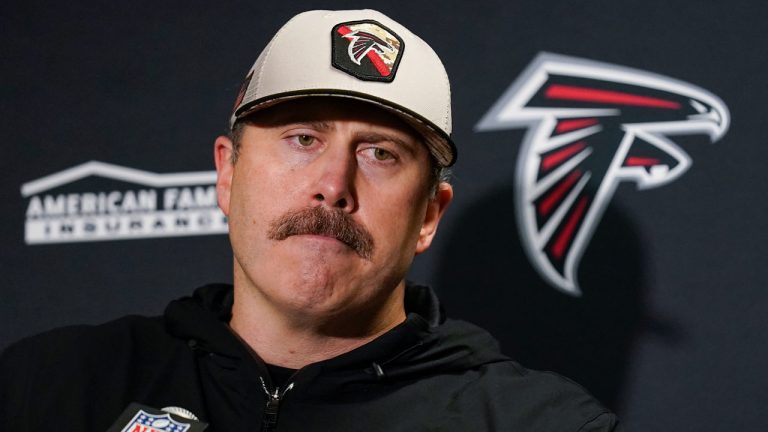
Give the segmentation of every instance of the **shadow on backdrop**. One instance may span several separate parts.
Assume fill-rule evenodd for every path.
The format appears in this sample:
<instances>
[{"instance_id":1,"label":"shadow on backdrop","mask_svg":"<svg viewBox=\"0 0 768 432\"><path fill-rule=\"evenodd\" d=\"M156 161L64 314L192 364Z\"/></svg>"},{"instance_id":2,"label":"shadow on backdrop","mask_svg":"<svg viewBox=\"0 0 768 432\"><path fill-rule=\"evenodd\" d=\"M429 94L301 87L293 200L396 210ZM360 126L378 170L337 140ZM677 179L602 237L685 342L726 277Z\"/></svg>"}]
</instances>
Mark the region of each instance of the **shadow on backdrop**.
<instances>
[{"instance_id":1,"label":"shadow on backdrop","mask_svg":"<svg viewBox=\"0 0 768 432\"><path fill-rule=\"evenodd\" d=\"M582 258L577 274L583 297L573 297L558 291L543 280L529 263L521 244L514 216L514 191L510 188L495 191L480 199L459 216L452 232L447 233L447 246L437 265L437 286L443 303L450 316L467 320L487 329L499 339L503 351L528 368L555 371L580 383L612 410L620 412L623 392L634 344L642 328L649 328L646 307L646 283L644 279L642 244L630 220L614 207L609 206ZM658 329L665 325L651 325Z\"/></svg>"}]
</instances>

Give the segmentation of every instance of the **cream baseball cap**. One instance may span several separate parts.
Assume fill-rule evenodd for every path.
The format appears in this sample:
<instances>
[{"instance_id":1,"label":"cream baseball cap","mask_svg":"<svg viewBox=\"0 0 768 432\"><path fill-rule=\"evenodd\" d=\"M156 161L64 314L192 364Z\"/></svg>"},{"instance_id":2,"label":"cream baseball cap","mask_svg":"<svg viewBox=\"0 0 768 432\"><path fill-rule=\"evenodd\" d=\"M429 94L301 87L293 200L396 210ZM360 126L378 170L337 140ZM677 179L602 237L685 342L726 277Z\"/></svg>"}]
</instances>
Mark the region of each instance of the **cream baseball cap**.
<instances>
[{"instance_id":1,"label":"cream baseball cap","mask_svg":"<svg viewBox=\"0 0 768 432\"><path fill-rule=\"evenodd\" d=\"M398 115L422 135L428 148L440 165L449 166L454 164L457 154L456 148L450 137L452 126L449 80L443 64L430 46L403 26L381 13L373 10L330 11L318 10L301 13L289 20L275 35L259 56L247 75L240 90L230 122L231 127L237 120L254 112L287 100L311 96L349 97L376 104Z\"/></svg>"}]
</instances>

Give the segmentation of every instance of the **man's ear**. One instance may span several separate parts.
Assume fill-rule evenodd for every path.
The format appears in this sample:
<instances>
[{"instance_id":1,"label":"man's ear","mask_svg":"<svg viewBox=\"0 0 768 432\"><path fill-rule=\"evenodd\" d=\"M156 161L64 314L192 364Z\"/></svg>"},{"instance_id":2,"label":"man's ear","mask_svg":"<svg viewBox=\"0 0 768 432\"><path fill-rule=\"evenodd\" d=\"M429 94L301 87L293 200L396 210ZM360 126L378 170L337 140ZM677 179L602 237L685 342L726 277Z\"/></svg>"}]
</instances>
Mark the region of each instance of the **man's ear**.
<instances>
[{"instance_id":1,"label":"man's ear","mask_svg":"<svg viewBox=\"0 0 768 432\"><path fill-rule=\"evenodd\" d=\"M214 151L214 155L217 174L216 188L218 204L223 213L229 217L230 196L234 166L232 159L234 149L232 140L225 136L220 136L215 140Z\"/></svg>"},{"instance_id":2,"label":"man's ear","mask_svg":"<svg viewBox=\"0 0 768 432\"><path fill-rule=\"evenodd\" d=\"M428 202L423 224L420 231L419 238L416 245L416 254L420 254L428 249L436 233L439 222L448 206L452 200L453 196L453 190L451 185L446 182L440 182L436 196Z\"/></svg>"}]
</instances>

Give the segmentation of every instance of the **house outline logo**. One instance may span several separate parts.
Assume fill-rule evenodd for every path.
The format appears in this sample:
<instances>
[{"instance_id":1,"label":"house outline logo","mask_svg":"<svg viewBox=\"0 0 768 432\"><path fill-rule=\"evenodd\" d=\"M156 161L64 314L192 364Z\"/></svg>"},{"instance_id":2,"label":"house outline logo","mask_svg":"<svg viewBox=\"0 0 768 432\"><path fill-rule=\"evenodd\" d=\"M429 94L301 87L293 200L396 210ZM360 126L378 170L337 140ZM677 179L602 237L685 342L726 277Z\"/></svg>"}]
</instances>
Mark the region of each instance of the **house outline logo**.
<instances>
[{"instance_id":1,"label":"house outline logo","mask_svg":"<svg viewBox=\"0 0 768 432\"><path fill-rule=\"evenodd\" d=\"M215 188L216 171L166 173L162 174L96 161L90 161L26 183L21 186L21 196L28 200L26 207L25 242L30 245L39 244L173 237L216 234L226 234L228 230L227 220L217 205ZM72 193L49 193L55 189L90 177L97 177L133 185L133 189L119 190L100 190Z\"/></svg>"}]
</instances>

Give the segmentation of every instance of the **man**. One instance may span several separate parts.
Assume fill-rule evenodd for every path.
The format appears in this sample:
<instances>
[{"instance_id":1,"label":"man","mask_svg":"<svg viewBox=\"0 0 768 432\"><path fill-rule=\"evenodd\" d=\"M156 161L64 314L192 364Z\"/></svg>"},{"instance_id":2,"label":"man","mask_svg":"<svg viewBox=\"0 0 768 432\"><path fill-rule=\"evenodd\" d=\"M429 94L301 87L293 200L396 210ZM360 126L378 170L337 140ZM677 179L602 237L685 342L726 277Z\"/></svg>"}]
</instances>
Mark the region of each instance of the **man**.
<instances>
[{"instance_id":1,"label":"man","mask_svg":"<svg viewBox=\"0 0 768 432\"><path fill-rule=\"evenodd\" d=\"M353 431L615 430L617 419L576 385L556 375L527 371L501 354L489 334L466 323L446 319L430 289L405 283L404 278L414 256L428 249L453 193L443 174L457 156L451 139L450 88L442 63L428 45L397 23L375 11L312 11L294 17L273 38L247 75L234 109L231 135L215 140L218 203L229 219L234 261L234 287L213 285L198 289L193 296L170 303L163 318L129 317L99 326L58 330L14 344L2 357L0 427L7 430L224 431L301 431L314 430Z\"/></svg>"}]
</instances>

